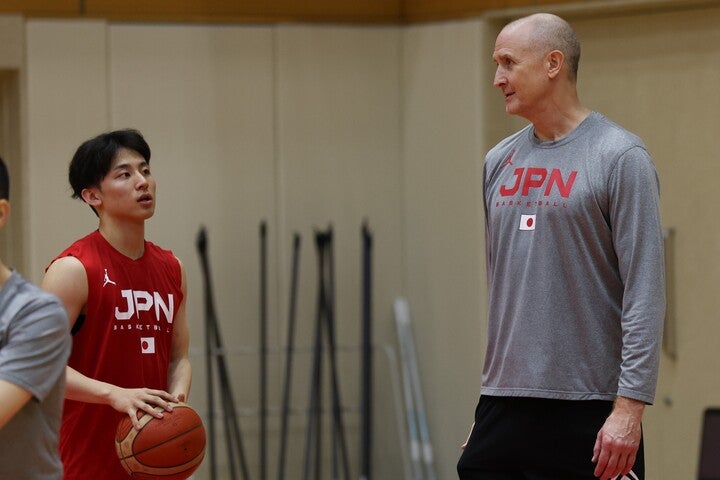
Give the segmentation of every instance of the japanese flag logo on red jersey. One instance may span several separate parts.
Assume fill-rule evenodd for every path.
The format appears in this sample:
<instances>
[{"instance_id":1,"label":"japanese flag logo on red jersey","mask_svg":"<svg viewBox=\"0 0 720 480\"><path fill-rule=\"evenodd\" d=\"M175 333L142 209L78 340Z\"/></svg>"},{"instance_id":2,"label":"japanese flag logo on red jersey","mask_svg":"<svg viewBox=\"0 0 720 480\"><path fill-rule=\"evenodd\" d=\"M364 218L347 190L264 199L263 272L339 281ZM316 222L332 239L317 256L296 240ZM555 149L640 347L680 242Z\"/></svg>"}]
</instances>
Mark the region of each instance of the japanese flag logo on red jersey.
<instances>
[{"instance_id":1,"label":"japanese flag logo on red jersey","mask_svg":"<svg viewBox=\"0 0 720 480\"><path fill-rule=\"evenodd\" d=\"M146 354L155 354L155 341L154 337L141 337L140 342L141 349L141 353Z\"/></svg>"},{"instance_id":2,"label":"japanese flag logo on red jersey","mask_svg":"<svg viewBox=\"0 0 720 480\"><path fill-rule=\"evenodd\" d=\"M535 214L531 215L521 215L519 230L535 230L536 222L536 215Z\"/></svg>"}]
</instances>

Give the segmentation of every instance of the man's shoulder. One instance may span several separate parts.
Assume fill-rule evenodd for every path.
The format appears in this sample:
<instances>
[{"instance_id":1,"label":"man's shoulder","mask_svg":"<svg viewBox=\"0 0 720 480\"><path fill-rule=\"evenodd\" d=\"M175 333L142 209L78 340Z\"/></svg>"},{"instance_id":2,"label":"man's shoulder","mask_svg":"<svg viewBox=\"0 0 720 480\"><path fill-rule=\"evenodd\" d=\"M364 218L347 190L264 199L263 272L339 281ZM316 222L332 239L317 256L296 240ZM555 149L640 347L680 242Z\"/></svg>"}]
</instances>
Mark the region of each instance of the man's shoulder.
<instances>
[{"instance_id":1,"label":"man's shoulder","mask_svg":"<svg viewBox=\"0 0 720 480\"><path fill-rule=\"evenodd\" d=\"M102 235L100 233L98 229L96 229L86 235L82 237L78 238L67 247L66 250L79 246L90 244L97 243L102 239Z\"/></svg>"},{"instance_id":2,"label":"man's shoulder","mask_svg":"<svg viewBox=\"0 0 720 480\"><path fill-rule=\"evenodd\" d=\"M504 138L488 151L486 158L486 162L488 162L504 160L510 153L517 148L518 142L520 142L527 138L529 134L528 132L532 127L531 123L520 130Z\"/></svg>"},{"instance_id":3,"label":"man's shoulder","mask_svg":"<svg viewBox=\"0 0 720 480\"><path fill-rule=\"evenodd\" d=\"M593 129L602 131L601 137L595 136L596 142L600 137L607 143L616 145L621 148L628 148L637 147L646 148L644 143L640 136L632 132L618 123L599 113L593 112Z\"/></svg>"},{"instance_id":4,"label":"man's shoulder","mask_svg":"<svg viewBox=\"0 0 720 480\"><path fill-rule=\"evenodd\" d=\"M6 285L10 290L3 296L5 305L0 305L0 310L22 311L26 312L33 311L44 311L43 317L50 319L55 318L59 318L66 323L65 310L63 304L57 296L43 289L26 279L17 272L13 272L13 274Z\"/></svg>"},{"instance_id":5,"label":"man's shoulder","mask_svg":"<svg viewBox=\"0 0 720 480\"><path fill-rule=\"evenodd\" d=\"M175 255L172 250L164 248L146 239L145 243L145 247L146 255L151 258L160 260L169 261L173 263L179 262L178 258Z\"/></svg>"},{"instance_id":6,"label":"man's shoulder","mask_svg":"<svg viewBox=\"0 0 720 480\"><path fill-rule=\"evenodd\" d=\"M497 149L507 148L507 146L515 144L518 141L525 138L528 138L529 132L533 127L531 123L521 129L509 135L503 139L495 145L492 150Z\"/></svg>"},{"instance_id":7,"label":"man's shoulder","mask_svg":"<svg viewBox=\"0 0 720 480\"><path fill-rule=\"evenodd\" d=\"M61 251L53 260L53 262L64 257L77 257L88 249L89 246L99 244L99 240L102 238L99 234L99 230L96 230L74 241Z\"/></svg>"}]
</instances>

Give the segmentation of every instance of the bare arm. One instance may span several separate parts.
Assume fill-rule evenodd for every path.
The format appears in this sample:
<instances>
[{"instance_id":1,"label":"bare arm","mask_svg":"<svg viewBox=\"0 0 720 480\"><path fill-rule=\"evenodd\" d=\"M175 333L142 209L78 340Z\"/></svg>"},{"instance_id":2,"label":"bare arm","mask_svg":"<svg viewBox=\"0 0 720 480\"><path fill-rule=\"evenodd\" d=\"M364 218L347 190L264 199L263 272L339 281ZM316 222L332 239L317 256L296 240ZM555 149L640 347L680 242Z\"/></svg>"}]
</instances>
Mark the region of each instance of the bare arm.
<instances>
[{"instance_id":1,"label":"bare arm","mask_svg":"<svg viewBox=\"0 0 720 480\"><path fill-rule=\"evenodd\" d=\"M187 291L185 270L181 262L182 280L182 287L183 299L177 312L174 319L171 359L168 371L168 388L169 392L181 401L187 401L191 384L192 372L191 365L188 356L189 344L190 340L188 323L186 315L186 305Z\"/></svg>"},{"instance_id":2,"label":"bare arm","mask_svg":"<svg viewBox=\"0 0 720 480\"><path fill-rule=\"evenodd\" d=\"M624 397L617 397L613 409L597 436L596 442L594 447L592 461L596 463L595 476L603 480L613 479L621 475L627 475L634 465L641 438L641 421L645 406L644 402Z\"/></svg>"},{"instance_id":3,"label":"bare arm","mask_svg":"<svg viewBox=\"0 0 720 480\"><path fill-rule=\"evenodd\" d=\"M32 396L30 392L10 382L0 379L0 428L3 428L8 421L30 400Z\"/></svg>"},{"instance_id":4,"label":"bare arm","mask_svg":"<svg viewBox=\"0 0 720 480\"><path fill-rule=\"evenodd\" d=\"M140 428L137 416L137 411L142 410L159 418L163 415L152 408L157 405L171 411L170 402L179 402L177 398L163 391L144 388L130 389L123 388L87 377L71 367L67 367L67 384L65 398L90 403L106 404L118 411L128 414L136 428ZM49 267L41 283L42 288L58 296L64 305L72 328L77 320L78 316L84 311L88 296L88 283L85 268L79 260L73 257L65 257L57 260Z\"/></svg>"}]
</instances>

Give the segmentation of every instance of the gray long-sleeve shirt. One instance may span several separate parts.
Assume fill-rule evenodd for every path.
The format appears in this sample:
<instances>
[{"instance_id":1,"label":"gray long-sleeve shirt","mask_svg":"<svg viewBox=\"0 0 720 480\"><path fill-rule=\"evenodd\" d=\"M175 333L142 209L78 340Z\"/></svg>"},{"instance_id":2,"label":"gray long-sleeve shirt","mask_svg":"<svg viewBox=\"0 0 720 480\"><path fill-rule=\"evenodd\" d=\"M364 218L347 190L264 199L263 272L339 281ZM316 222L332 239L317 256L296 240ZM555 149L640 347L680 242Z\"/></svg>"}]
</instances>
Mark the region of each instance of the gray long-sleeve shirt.
<instances>
[{"instance_id":1,"label":"gray long-sleeve shirt","mask_svg":"<svg viewBox=\"0 0 720 480\"><path fill-rule=\"evenodd\" d=\"M536 138L531 125L502 141L487 154L484 170L484 191L486 222L486 256L489 291L488 346L484 365L482 395L523 396L578 400L600 399L611 400L620 395L652 404L656 386L665 302L663 237L659 209L659 183L652 161L641 139L594 111L571 134L555 142L541 142Z\"/></svg>"},{"instance_id":2,"label":"gray long-sleeve shirt","mask_svg":"<svg viewBox=\"0 0 720 480\"><path fill-rule=\"evenodd\" d=\"M27 480L58 480L63 478L63 468L58 448L59 434L65 388L65 369L71 348L71 341L66 311L60 300L27 281L18 272L14 272L0 290L0 378L29 392L33 397L16 413L0 431L0 479Z\"/></svg>"}]
</instances>

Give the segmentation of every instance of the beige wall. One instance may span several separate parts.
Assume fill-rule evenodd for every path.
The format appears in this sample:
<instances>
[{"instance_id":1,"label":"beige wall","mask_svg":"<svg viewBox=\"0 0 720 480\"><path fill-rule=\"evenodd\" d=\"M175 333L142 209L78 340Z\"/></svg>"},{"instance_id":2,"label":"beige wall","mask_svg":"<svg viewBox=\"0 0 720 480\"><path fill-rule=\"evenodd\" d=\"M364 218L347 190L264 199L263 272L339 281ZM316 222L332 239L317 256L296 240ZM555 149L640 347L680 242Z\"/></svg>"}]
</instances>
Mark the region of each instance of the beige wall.
<instances>
[{"instance_id":1,"label":"beige wall","mask_svg":"<svg viewBox=\"0 0 720 480\"><path fill-rule=\"evenodd\" d=\"M58 246L68 244L81 232L96 228L97 222L87 206L70 200L71 191L67 182L67 167L74 150L86 136L109 129L109 102L107 65L106 24L102 22L80 21L31 21L26 26L27 116L27 165L28 190L26 200L30 214L27 218L29 254L26 276L38 282L46 266L59 251Z\"/></svg>"},{"instance_id":2,"label":"beige wall","mask_svg":"<svg viewBox=\"0 0 720 480\"><path fill-rule=\"evenodd\" d=\"M426 406L429 418L429 428L435 452L439 478L453 478L459 447L470 427L479 389L484 345L484 249L481 193L483 132L479 113L483 104L479 50L484 26L478 20L408 28L404 35L403 84L404 113L403 146L403 174L405 242L404 261L404 282L414 318L419 355L419 367L423 373Z\"/></svg>"},{"instance_id":3,"label":"beige wall","mask_svg":"<svg viewBox=\"0 0 720 480\"><path fill-rule=\"evenodd\" d=\"M153 170L160 184L157 215L148 224L148 237L180 255L188 272L193 361L196 373L192 402L205 412L201 279L194 238L201 223L208 227L216 299L239 405L250 409L242 420L251 468L257 468L257 424L252 409L257 406L258 268L258 224L268 221L270 248L270 339L274 348L284 344L292 233L303 235L294 404L301 411L307 397L312 322L315 314L316 259L312 232L332 224L335 230L339 343L349 347L358 343L360 307L360 223L367 218L375 236L375 338L379 345L394 343L392 299L407 294L414 319L438 478L453 478L459 445L467 434L478 393L485 338L485 294L483 224L480 192L481 162L487 148L523 123L505 116L499 96L491 87L493 67L489 52L502 16L494 14L479 19L408 27L234 26L156 26L68 20L15 22L14 41L0 47L0 59L9 45L24 45L25 63L18 66L24 134L21 143L26 187L21 198L29 213L21 224L27 233L25 275L39 281L45 264L68 242L94 228L96 220L88 208L70 199L65 177L68 160L81 140L106 129L134 126L145 132L153 150ZM713 175L720 173L711 151L719 98L720 9L584 17L567 9L584 43L579 85L585 103L642 135L655 158L662 184L664 225L674 228L678 359L663 358L657 405L648 410L646 424L649 479L691 478L695 471L702 408L720 402L716 352L720 332L711 293L720 273L720 231L713 221ZM402 478L403 467L387 359L377 350L375 477L383 479ZM357 352L347 348L341 352L343 397L353 460L357 453ZM294 465L301 461L305 419L301 412L293 418ZM281 356L273 354L270 393L274 406L280 401ZM274 459L277 422L271 422L270 459ZM197 477L206 478L207 464Z\"/></svg>"}]
</instances>

